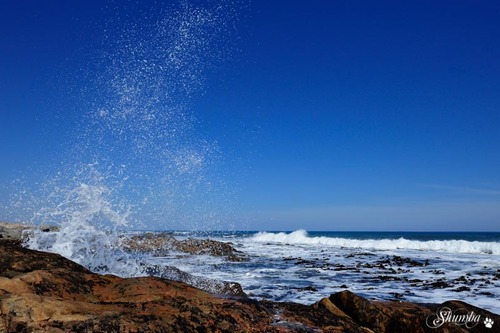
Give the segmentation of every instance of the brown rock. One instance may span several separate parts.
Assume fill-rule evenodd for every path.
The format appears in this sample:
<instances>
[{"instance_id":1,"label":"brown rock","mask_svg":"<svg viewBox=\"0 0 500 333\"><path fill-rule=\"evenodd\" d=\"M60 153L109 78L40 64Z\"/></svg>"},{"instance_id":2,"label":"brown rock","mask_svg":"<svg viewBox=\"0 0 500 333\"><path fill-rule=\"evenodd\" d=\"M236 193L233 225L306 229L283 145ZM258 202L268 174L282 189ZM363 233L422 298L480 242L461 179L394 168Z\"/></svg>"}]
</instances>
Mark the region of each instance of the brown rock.
<instances>
[{"instance_id":1,"label":"brown rock","mask_svg":"<svg viewBox=\"0 0 500 333\"><path fill-rule=\"evenodd\" d=\"M245 260L241 252L237 250L229 243L222 242L209 239L195 239L191 238L186 240L178 242L177 246L177 250L184 252L191 253L189 254L203 255L205 254L215 256L221 256L225 257L230 261L241 261Z\"/></svg>"},{"instance_id":2,"label":"brown rock","mask_svg":"<svg viewBox=\"0 0 500 333\"><path fill-rule=\"evenodd\" d=\"M487 332L498 331L500 317L462 302L453 301L437 306L426 306L409 303L393 302L373 302L347 291L334 294L310 306L292 303L260 302L246 298L232 298L216 296L185 284L156 277L122 278L111 275L98 275L58 255L25 249L19 246L19 242L3 240L0 244L0 332L173 332L350 332L354 333L383 332L466 332L463 327L448 325L435 329L428 328L425 322L428 315L435 314L440 307L458 308L492 318L495 326L490 331L481 323L475 330Z\"/></svg>"},{"instance_id":3,"label":"brown rock","mask_svg":"<svg viewBox=\"0 0 500 333\"><path fill-rule=\"evenodd\" d=\"M56 231L60 229L56 226L50 225L42 225L38 226L18 223L14 223L0 222L0 241L5 240L21 240L29 235L29 230L35 229L39 229L45 232L52 231Z\"/></svg>"},{"instance_id":4,"label":"brown rock","mask_svg":"<svg viewBox=\"0 0 500 333\"><path fill-rule=\"evenodd\" d=\"M0 222L0 241L9 239L20 240L22 236L23 231L29 229L30 227L26 225L17 223L14 223Z\"/></svg>"},{"instance_id":5,"label":"brown rock","mask_svg":"<svg viewBox=\"0 0 500 333\"><path fill-rule=\"evenodd\" d=\"M0 325L2 332L62 331L67 332L193 332L206 331L237 332L250 331L254 325L260 331L273 331L272 320L267 310L253 302L245 299L240 300L217 297L182 283L151 277L125 279L110 275L105 276L97 275L76 264L57 255L24 249L11 242L1 242L0 247ZM45 262L45 270L41 267Z\"/></svg>"},{"instance_id":6,"label":"brown rock","mask_svg":"<svg viewBox=\"0 0 500 333\"><path fill-rule=\"evenodd\" d=\"M221 256L225 257L230 261L241 261L245 260L242 253L236 249L229 243L208 239L200 239L188 238L190 239L180 241L176 239L169 233L145 233L143 234L123 238L123 246L128 249L134 251L149 252L158 255L164 255L172 251L182 252L197 255L204 255Z\"/></svg>"},{"instance_id":7,"label":"brown rock","mask_svg":"<svg viewBox=\"0 0 500 333\"><path fill-rule=\"evenodd\" d=\"M161 266L155 265L153 266L149 266L145 269L145 273L151 276L156 276L168 279L186 283L193 286L213 294L217 294L229 296L246 296L240 284L235 282L230 282L211 279L205 277L195 276L181 270L175 267L169 266Z\"/></svg>"},{"instance_id":8,"label":"brown rock","mask_svg":"<svg viewBox=\"0 0 500 333\"><path fill-rule=\"evenodd\" d=\"M463 302L451 301L438 305L431 305L427 306L406 302L370 301L355 294L349 291L343 291L330 296L329 299L335 306L332 313L337 314L337 309L339 309L352 318L359 324L375 332L465 332L471 332L463 325L457 325L454 323L446 323L437 328L429 327L428 322L428 318L433 318L438 310L447 307L461 313L472 313L479 314L483 320L488 317L493 319L495 323L499 324L500 316L494 314L485 310L475 307ZM474 328L474 332L481 332L485 327L482 321Z\"/></svg>"}]
</instances>

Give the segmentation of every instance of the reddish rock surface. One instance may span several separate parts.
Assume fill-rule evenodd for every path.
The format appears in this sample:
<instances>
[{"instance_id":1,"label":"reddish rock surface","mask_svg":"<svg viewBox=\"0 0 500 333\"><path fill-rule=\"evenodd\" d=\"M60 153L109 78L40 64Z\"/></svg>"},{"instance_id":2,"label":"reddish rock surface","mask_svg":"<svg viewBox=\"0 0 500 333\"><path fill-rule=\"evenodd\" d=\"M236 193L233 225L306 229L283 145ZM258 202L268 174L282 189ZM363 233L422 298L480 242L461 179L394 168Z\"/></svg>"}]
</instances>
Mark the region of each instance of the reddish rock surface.
<instances>
[{"instance_id":1,"label":"reddish rock surface","mask_svg":"<svg viewBox=\"0 0 500 333\"><path fill-rule=\"evenodd\" d=\"M373 302L347 291L334 294L310 306L292 303L260 302L243 297L233 298L212 295L183 283L154 277L132 278L127 279L109 275L94 274L83 267L58 255L25 249L17 241L3 240L0 244L0 332L229 332L429 332L498 332L500 327L500 317L464 303L455 301L433 306L424 306L410 303L392 302ZM429 328L426 324L426 319L442 307L472 311L481 316L481 322L471 330L448 323L438 328ZM493 321L493 328L487 328L483 322L486 316Z\"/></svg>"}]
</instances>

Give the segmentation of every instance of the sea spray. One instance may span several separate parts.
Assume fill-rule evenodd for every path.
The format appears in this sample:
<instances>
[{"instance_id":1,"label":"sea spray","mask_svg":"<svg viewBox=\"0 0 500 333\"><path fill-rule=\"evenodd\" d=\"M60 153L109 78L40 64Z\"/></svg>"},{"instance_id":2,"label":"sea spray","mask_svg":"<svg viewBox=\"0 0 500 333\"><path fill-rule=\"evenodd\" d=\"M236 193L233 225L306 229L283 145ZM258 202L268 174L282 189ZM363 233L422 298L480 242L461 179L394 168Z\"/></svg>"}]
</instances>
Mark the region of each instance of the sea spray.
<instances>
[{"instance_id":1,"label":"sea spray","mask_svg":"<svg viewBox=\"0 0 500 333\"><path fill-rule=\"evenodd\" d=\"M220 45L233 13L230 2L218 1L204 6L185 1L177 8L147 8L123 18L118 16L110 22L105 30L101 58L87 69L86 84L83 94L81 116L73 137L73 142L61 162L61 169L38 184L32 185L35 189L22 196L34 198L32 223L50 223L60 226L60 232L32 232L25 244L31 248L59 253L95 271L130 276L145 274L146 266L121 249L119 231L128 229L187 228L217 219L213 210L215 179L207 177L207 169L213 162L218 149L215 143L200 137L195 130L196 119L189 111L189 104L194 94L203 88L205 71L222 55Z\"/></svg>"},{"instance_id":2,"label":"sea spray","mask_svg":"<svg viewBox=\"0 0 500 333\"><path fill-rule=\"evenodd\" d=\"M228 48L224 47L234 15L233 3L222 1L209 2L204 5L182 1L178 7L172 6L151 7L141 6L139 15L130 8L121 16L116 16L108 25L104 34L103 53L95 68L96 76L89 78L93 87L88 94L89 101L81 127L81 155L92 161L97 160L102 165L113 168L125 166L129 180L124 194L133 202L135 223L143 223L145 228L176 228L180 223L185 227L195 226L208 215L214 215L218 192L213 190L223 183L213 169L220 155L216 142L201 137L198 133L196 117L188 110L195 94L202 91L207 71L222 58Z\"/></svg>"},{"instance_id":3,"label":"sea spray","mask_svg":"<svg viewBox=\"0 0 500 333\"><path fill-rule=\"evenodd\" d=\"M35 215L34 221L41 223L55 223L59 226L59 230L54 232L44 232L40 230L34 230L29 233L25 243L28 247L40 250L58 253L96 272L105 273L111 273L123 276L132 276L141 275L141 268L137 262L121 249L118 231L126 227L131 206L122 202L117 202L112 189L105 183L108 177L97 172L95 163L85 166L67 187L57 188L50 194L48 199L53 205L47 205Z\"/></svg>"}]
</instances>

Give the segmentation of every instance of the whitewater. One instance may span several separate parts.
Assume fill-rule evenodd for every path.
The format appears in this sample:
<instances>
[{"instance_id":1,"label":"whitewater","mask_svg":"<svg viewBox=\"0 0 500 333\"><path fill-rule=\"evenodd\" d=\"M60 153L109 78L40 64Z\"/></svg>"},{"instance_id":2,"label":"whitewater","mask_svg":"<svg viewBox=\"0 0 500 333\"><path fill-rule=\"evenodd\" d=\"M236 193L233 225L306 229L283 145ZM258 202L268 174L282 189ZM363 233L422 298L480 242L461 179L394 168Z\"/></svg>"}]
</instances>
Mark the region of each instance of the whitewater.
<instances>
[{"instance_id":1,"label":"whitewater","mask_svg":"<svg viewBox=\"0 0 500 333\"><path fill-rule=\"evenodd\" d=\"M440 239L423 241L424 240L412 240L401 237L394 239L380 239L370 238L362 239L333 237L323 236L309 237L307 231L303 230L299 230L291 233L277 233L259 232L252 238L256 241L261 242L292 243L293 244L316 245L323 245L335 247L344 247L365 249L372 250L396 250L400 249L457 253L482 253L500 255L500 243L497 241L472 241L460 239L462 237L471 237L466 233L446 233L438 234L434 233L434 235L440 238L444 236L452 236L459 239L452 239L444 240ZM414 233L413 235L425 235L427 233ZM377 236L377 233L371 233L371 236ZM488 232L481 235L489 236ZM364 233L366 238L369 233ZM399 233L391 233L396 236ZM492 235L490 239L496 239Z\"/></svg>"},{"instance_id":2,"label":"whitewater","mask_svg":"<svg viewBox=\"0 0 500 333\"><path fill-rule=\"evenodd\" d=\"M217 188L221 183L212 167L217 165L217 144L197 134L195 117L189 111L190 101L202 90L207 69L222 58L225 37L234 23L232 2L216 1L211 7L185 2L176 7L158 11L151 7L135 19L115 17L105 29L102 48L97 51L103 57L87 68L88 87L82 92L81 113L73 139L55 171L51 169L27 189L20 189L11 210L27 214L11 220L58 225L59 232L33 231L25 243L28 248L58 253L99 273L120 275L126 277L147 275L159 267L175 267L196 277L238 282L251 298L290 301L310 304L337 291L348 289L370 299L392 299L429 303L455 298L500 314L500 238L498 234L487 235L488 239L458 233L454 239L425 235L397 235L317 233L300 230L292 232L226 232L202 234L175 229L217 229L220 215L229 210L227 198ZM179 239L207 237L230 243L245 256L246 260L234 262L222 257L168 253L162 256L131 253L123 249L123 236L145 232L149 229L170 231Z\"/></svg>"},{"instance_id":3,"label":"whitewater","mask_svg":"<svg viewBox=\"0 0 500 333\"><path fill-rule=\"evenodd\" d=\"M239 282L246 293L255 298L311 304L330 294L347 289L370 299L408 301L420 303L440 303L453 298L500 314L500 233L441 233L313 232L299 230L292 232L225 232L204 234L203 236L231 243L238 250L243 252L250 260L242 262L229 262L219 258L207 256L185 256L180 263L174 256L155 259L163 264L174 263L181 269L196 275ZM179 239L202 236L189 232L174 233Z\"/></svg>"}]
</instances>

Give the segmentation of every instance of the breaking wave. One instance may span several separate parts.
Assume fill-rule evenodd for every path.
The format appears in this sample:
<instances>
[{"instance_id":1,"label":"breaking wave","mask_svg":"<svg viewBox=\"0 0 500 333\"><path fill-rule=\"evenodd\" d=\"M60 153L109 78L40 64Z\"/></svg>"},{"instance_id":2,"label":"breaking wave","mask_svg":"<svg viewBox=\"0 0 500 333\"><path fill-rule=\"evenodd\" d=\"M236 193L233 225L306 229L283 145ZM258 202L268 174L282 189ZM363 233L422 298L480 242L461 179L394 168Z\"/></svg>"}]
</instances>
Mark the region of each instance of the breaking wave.
<instances>
[{"instance_id":1,"label":"breaking wave","mask_svg":"<svg viewBox=\"0 0 500 333\"><path fill-rule=\"evenodd\" d=\"M403 238L393 239L356 239L320 236L312 237L304 230L298 230L290 233L281 232L277 233L265 232L260 232L252 237L252 241L259 242L281 243L303 245L314 245L334 247L353 248L357 248L371 250L410 250L460 253L487 254L500 255L500 242L487 242L460 240L461 239L451 240L431 240L427 241L411 240Z\"/></svg>"}]
</instances>

